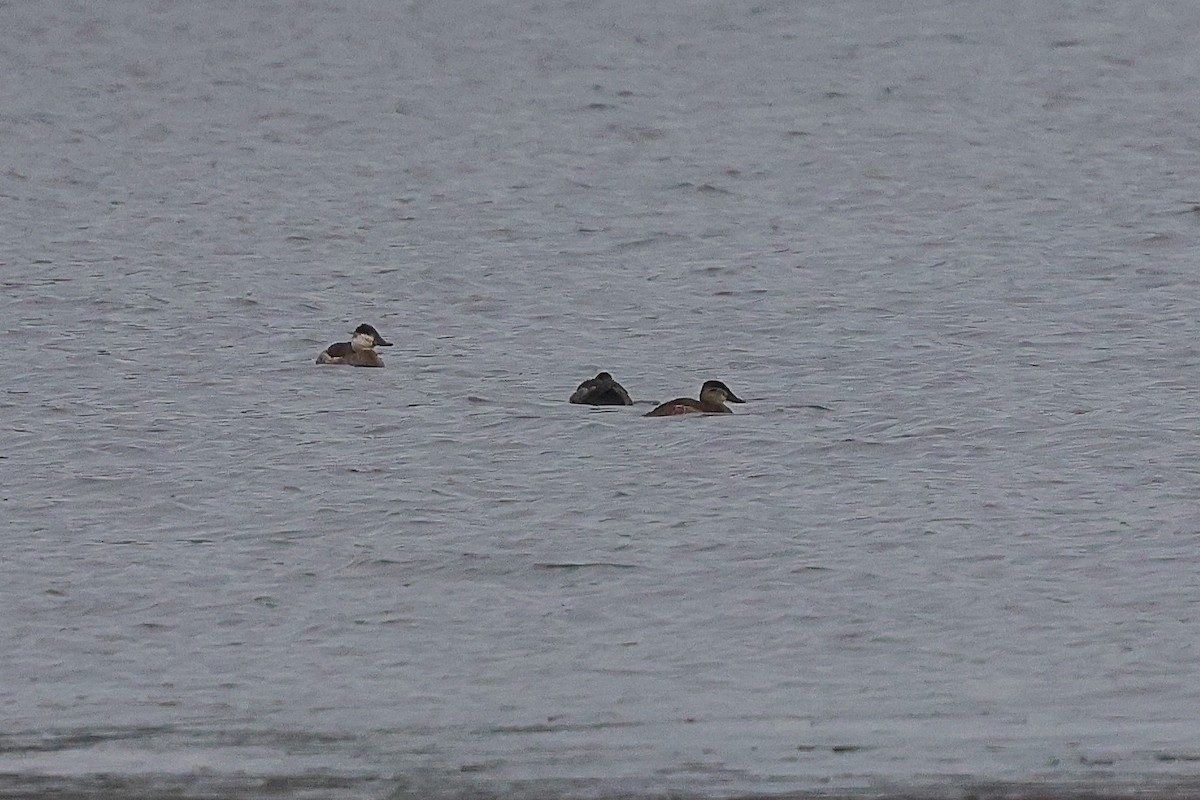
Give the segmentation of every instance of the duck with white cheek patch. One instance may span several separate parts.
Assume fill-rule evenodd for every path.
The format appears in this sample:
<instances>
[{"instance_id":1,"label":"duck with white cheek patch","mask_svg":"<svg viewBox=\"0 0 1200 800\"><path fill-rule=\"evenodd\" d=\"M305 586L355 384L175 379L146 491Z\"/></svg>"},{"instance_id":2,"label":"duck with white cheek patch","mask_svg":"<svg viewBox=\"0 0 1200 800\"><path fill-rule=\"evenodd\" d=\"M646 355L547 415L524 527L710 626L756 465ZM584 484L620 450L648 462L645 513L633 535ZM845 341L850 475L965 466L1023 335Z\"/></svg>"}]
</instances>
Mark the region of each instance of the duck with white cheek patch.
<instances>
[{"instance_id":1,"label":"duck with white cheek patch","mask_svg":"<svg viewBox=\"0 0 1200 800\"><path fill-rule=\"evenodd\" d=\"M351 341L332 344L320 353L316 360L316 364L341 364L362 367L383 367L384 363L375 350L376 347L391 346L373 326L364 323L358 326L353 333Z\"/></svg>"}]
</instances>

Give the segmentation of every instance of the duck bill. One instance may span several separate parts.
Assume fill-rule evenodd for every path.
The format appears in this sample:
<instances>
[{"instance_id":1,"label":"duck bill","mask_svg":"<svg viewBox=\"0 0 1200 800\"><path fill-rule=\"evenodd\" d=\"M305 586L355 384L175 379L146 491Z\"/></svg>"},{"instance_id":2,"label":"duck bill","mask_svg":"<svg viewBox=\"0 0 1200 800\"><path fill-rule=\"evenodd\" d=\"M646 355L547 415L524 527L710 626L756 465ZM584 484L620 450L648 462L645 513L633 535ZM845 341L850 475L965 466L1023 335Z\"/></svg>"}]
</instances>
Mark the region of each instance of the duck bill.
<instances>
[{"instance_id":1,"label":"duck bill","mask_svg":"<svg viewBox=\"0 0 1200 800\"><path fill-rule=\"evenodd\" d=\"M385 340L380 336L374 337L376 346L392 346L392 343Z\"/></svg>"},{"instance_id":2,"label":"duck bill","mask_svg":"<svg viewBox=\"0 0 1200 800\"><path fill-rule=\"evenodd\" d=\"M738 403L741 404L746 402L730 392L727 392L727 396L726 398L728 402Z\"/></svg>"}]
</instances>

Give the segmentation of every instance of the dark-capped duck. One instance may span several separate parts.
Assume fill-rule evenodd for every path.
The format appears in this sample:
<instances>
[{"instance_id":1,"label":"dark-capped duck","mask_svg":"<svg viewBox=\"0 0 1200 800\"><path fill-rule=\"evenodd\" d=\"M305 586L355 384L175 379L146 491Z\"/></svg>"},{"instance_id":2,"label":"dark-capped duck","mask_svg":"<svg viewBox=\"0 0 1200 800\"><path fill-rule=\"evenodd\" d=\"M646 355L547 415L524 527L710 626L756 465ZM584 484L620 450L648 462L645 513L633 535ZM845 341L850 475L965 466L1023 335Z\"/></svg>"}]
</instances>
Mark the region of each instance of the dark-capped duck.
<instances>
[{"instance_id":1,"label":"dark-capped duck","mask_svg":"<svg viewBox=\"0 0 1200 800\"><path fill-rule=\"evenodd\" d=\"M600 372L596 377L582 382L568 400L573 404L602 405L632 405L633 401L622 385L615 381L609 372Z\"/></svg>"},{"instance_id":2,"label":"dark-capped duck","mask_svg":"<svg viewBox=\"0 0 1200 800\"><path fill-rule=\"evenodd\" d=\"M716 380L708 380L702 386L698 400L687 398L678 398L661 404L644 416L668 416L691 413L733 413L724 403L729 402L741 404L745 402L734 394L723 382Z\"/></svg>"},{"instance_id":3,"label":"dark-capped duck","mask_svg":"<svg viewBox=\"0 0 1200 800\"><path fill-rule=\"evenodd\" d=\"M383 367L384 363L375 351L375 347L392 346L390 342L386 341L373 326L363 323L354 330L351 341L332 344L320 353L316 360L316 364L343 364L362 367Z\"/></svg>"}]
</instances>

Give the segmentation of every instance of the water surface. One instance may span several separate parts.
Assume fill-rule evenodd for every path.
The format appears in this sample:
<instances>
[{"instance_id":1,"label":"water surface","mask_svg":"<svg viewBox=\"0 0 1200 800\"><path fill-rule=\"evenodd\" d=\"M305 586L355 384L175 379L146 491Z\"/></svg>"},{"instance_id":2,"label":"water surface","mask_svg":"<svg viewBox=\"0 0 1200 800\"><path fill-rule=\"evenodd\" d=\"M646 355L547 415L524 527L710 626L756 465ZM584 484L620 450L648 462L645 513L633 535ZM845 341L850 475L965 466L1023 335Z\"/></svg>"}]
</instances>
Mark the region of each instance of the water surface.
<instances>
[{"instance_id":1,"label":"water surface","mask_svg":"<svg viewBox=\"0 0 1200 800\"><path fill-rule=\"evenodd\" d=\"M443 797L832 795L858 797L1067 794L1194 796L1200 791L1200 571L1197 211L1200 10L1189 3L738 2L136 3L47 2L0 7L3 247L0 337L7 367L0 430L0 796ZM315 353L365 320L393 341L384 371L314 366ZM717 377L748 401L734 416L644 420L651 403L693 393ZM609 369L641 403L632 408L586 409L564 403L577 382Z\"/></svg>"}]
</instances>

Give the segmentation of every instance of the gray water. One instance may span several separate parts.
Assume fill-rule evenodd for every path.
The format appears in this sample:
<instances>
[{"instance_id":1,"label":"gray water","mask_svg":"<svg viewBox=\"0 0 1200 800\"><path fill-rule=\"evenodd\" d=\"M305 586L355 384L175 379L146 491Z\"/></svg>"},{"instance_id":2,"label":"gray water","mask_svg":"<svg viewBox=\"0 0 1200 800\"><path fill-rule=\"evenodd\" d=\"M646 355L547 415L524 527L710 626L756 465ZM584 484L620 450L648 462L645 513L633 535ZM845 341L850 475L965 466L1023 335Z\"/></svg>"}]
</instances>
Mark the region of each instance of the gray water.
<instances>
[{"instance_id":1,"label":"gray water","mask_svg":"<svg viewBox=\"0 0 1200 800\"><path fill-rule=\"evenodd\" d=\"M827 796L1195 795L1200 792L1200 440L1197 150L1200 146L1200 7L1189 0L699 2L692 0L99 3L47 1L0 4L0 266L5 390L0 396L0 796L109 797ZM314 366L315 353L365 320L393 341L383 371ZM650 403L688 394L717 377L748 401L733 416L642 419ZM564 402L576 383L610 369L641 403L631 408L587 409Z\"/></svg>"}]
</instances>

